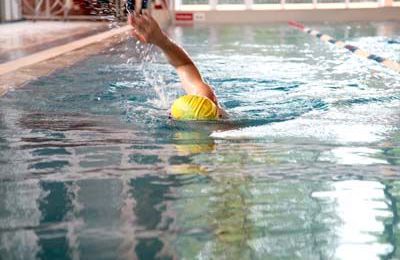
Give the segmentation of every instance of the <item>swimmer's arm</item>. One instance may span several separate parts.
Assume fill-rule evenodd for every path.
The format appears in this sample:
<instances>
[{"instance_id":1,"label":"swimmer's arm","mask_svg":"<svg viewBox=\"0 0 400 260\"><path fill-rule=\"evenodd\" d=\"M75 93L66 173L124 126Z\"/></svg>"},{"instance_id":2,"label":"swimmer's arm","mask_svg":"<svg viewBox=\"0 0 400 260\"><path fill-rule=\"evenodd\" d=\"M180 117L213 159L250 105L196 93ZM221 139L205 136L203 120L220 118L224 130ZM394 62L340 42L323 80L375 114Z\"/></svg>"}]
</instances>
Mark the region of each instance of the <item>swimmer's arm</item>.
<instances>
[{"instance_id":1,"label":"swimmer's arm","mask_svg":"<svg viewBox=\"0 0 400 260\"><path fill-rule=\"evenodd\" d=\"M198 95L207 97L217 104L217 99L214 92L210 86L206 83L204 81L198 69L185 50L178 45L172 40L165 35L164 34L164 39L156 44L163 52L169 62L176 70L182 83L183 87L188 94Z\"/></svg>"},{"instance_id":2,"label":"swimmer's arm","mask_svg":"<svg viewBox=\"0 0 400 260\"><path fill-rule=\"evenodd\" d=\"M145 43L151 43L159 47L166 57L168 61L176 70L182 83L183 87L188 94L198 95L207 97L212 100L216 104L218 104L215 94L211 87L205 83L198 69L187 53L177 44L166 35L160 28L157 22L150 15L146 14L138 16L129 15L128 20L133 29L132 33L134 37Z\"/></svg>"}]
</instances>

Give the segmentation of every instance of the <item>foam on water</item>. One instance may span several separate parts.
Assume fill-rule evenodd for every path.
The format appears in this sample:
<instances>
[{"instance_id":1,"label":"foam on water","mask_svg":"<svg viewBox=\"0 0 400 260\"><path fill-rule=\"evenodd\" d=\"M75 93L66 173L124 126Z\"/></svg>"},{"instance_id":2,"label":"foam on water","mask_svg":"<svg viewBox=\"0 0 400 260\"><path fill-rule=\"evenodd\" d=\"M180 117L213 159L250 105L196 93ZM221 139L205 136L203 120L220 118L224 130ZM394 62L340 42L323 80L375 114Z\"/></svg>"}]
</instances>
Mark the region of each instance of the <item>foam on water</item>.
<instances>
[{"instance_id":1,"label":"foam on water","mask_svg":"<svg viewBox=\"0 0 400 260\"><path fill-rule=\"evenodd\" d=\"M291 141L303 142L308 139L315 139L322 142L337 144L350 144L363 143L367 144L374 143L385 138L381 135L388 132L388 127L384 125L374 125L345 123L325 121L321 119L314 120L312 119L295 119L290 121L260 126L222 132L215 132L211 134L211 137L228 139L267 138L272 140L279 139L288 139Z\"/></svg>"}]
</instances>

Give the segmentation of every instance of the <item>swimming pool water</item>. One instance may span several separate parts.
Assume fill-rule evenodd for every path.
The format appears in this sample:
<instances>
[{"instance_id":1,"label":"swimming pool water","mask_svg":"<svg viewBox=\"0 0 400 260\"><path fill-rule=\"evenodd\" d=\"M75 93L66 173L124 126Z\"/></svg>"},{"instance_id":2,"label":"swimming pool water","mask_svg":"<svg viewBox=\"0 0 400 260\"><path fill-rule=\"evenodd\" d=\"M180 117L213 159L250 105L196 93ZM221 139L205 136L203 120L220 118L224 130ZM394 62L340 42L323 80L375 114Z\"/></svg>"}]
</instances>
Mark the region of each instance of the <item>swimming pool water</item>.
<instances>
[{"instance_id":1,"label":"swimming pool water","mask_svg":"<svg viewBox=\"0 0 400 260\"><path fill-rule=\"evenodd\" d=\"M219 123L190 123L174 122L168 119L168 106L182 93L176 75L155 48L138 47L133 39L73 66L39 79L0 98L0 259L300 259L382 259L399 258L400 233L398 212L400 196L400 76L371 61L365 60L283 25L210 26L170 27L167 32L185 47L192 56L208 82L213 85L221 103L230 115L230 119ZM312 24L308 26L378 54L400 62L399 23Z\"/></svg>"}]
</instances>

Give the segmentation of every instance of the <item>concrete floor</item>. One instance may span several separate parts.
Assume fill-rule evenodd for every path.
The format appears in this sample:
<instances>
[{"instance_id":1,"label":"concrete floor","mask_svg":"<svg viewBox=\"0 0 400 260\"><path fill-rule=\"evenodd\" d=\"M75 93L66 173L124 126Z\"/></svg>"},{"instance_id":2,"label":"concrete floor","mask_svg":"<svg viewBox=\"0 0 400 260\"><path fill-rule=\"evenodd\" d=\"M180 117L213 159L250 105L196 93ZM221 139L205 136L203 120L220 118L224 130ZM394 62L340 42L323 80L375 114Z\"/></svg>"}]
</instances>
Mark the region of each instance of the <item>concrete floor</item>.
<instances>
[{"instance_id":1,"label":"concrete floor","mask_svg":"<svg viewBox=\"0 0 400 260\"><path fill-rule=\"evenodd\" d=\"M73 22L51 21L39 21L35 22L27 21L23 21L19 22L0 24L0 63L2 63L20 58L52 47L60 45L98 33L109 29L109 23L105 22Z\"/></svg>"}]
</instances>

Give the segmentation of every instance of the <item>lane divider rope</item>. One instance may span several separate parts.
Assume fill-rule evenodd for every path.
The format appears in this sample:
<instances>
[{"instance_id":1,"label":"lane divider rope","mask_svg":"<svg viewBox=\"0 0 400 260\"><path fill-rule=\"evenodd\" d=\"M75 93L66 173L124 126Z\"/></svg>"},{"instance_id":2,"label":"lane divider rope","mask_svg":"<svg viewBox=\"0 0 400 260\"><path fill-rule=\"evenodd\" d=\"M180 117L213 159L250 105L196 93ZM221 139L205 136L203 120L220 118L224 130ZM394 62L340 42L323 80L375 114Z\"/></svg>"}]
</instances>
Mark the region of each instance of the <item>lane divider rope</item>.
<instances>
[{"instance_id":1,"label":"lane divider rope","mask_svg":"<svg viewBox=\"0 0 400 260\"><path fill-rule=\"evenodd\" d=\"M289 21L289 25L299 30L318 38L324 42L328 42L335 45L340 48L344 48L348 50L358 56L375 61L399 73L400 73L400 65L398 62L388 59L382 57L368 52L359 48L359 47L353 45L347 44L343 41L337 40L329 35L320 33L320 32L307 27L300 23L295 21Z\"/></svg>"}]
</instances>

